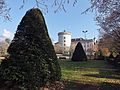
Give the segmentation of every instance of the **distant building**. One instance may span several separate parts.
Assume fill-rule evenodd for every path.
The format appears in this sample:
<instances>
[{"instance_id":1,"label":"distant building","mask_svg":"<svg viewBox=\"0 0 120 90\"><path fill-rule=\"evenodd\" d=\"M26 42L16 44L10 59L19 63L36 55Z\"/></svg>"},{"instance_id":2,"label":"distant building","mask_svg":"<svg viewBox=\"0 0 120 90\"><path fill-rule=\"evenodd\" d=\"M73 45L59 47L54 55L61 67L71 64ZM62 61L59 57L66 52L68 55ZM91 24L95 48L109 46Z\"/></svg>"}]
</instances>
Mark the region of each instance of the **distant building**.
<instances>
[{"instance_id":1,"label":"distant building","mask_svg":"<svg viewBox=\"0 0 120 90\"><path fill-rule=\"evenodd\" d=\"M0 57L4 57L7 53L7 51L9 44L7 42L3 41L1 41L0 44Z\"/></svg>"},{"instance_id":2,"label":"distant building","mask_svg":"<svg viewBox=\"0 0 120 90\"><path fill-rule=\"evenodd\" d=\"M60 47L62 50L62 54L69 54L69 52L71 44L71 33L70 32L66 32L64 29L64 32L59 32L58 35L58 42L60 46Z\"/></svg>"},{"instance_id":3,"label":"distant building","mask_svg":"<svg viewBox=\"0 0 120 90\"><path fill-rule=\"evenodd\" d=\"M70 55L71 54L72 56L72 52L73 53L78 42L82 42L81 43L85 52L87 56L94 55L94 54L97 49L97 47L94 39L90 39L76 38L71 39L71 33L69 32L63 31L65 32L59 32L58 35L58 41L59 42L55 43L54 47L57 54Z\"/></svg>"},{"instance_id":4,"label":"distant building","mask_svg":"<svg viewBox=\"0 0 120 90\"><path fill-rule=\"evenodd\" d=\"M73 53L76 46L78 42L82 42L81 43L85 52L87 56L90 55L94 55L94 54L97 49L96 44L94 40L95 39L89 39L77 38L73 38L75 39L71 39L71 51L70 49L71 53Z\"/></svg>"}]
</instances>

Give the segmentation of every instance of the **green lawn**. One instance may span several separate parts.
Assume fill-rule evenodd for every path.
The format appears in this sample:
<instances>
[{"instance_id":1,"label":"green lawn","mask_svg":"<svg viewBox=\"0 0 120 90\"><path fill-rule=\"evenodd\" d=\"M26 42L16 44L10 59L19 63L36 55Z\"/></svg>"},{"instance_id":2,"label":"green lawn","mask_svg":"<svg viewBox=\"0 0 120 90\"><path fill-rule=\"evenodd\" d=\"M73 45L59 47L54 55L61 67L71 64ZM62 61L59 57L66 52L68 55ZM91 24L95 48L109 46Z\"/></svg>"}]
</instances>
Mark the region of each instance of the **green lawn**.
<instances>
[{"instance_id":1,"label":"green lawn","mask_svg":"<svg viewBox=\"0 0 120 90\"><path fill-rule=\"evenodd\" d=\"M110 65L105 61L95 61L91 60L82 62L75 62L63 60L59 60L60 66L61 66L62 78L63 83L64 81L65 86L65 90L120 90L120 70L116 69L112 66ZM1 59L0 62L1 64ZM100 89L97 89L98 88Z\"/></svg>"},{"instance_id":2,"label":"green lawn","mask_svg":"<svg viewBox=\"0 0 120 90\"><path fill-rule=\"evenodd\" d=\"M107 86L111 85L115 85L119 86L120 84L120 71L118 71L118 70L114 68L105 61L92 61L92 60L81 62L76 62L61 60L59 60L60 66L61 66L62 76L62 80L75 81L76 81L83 84L101 85L106 84L110 84Z\"/></svg>"}]
</instances>

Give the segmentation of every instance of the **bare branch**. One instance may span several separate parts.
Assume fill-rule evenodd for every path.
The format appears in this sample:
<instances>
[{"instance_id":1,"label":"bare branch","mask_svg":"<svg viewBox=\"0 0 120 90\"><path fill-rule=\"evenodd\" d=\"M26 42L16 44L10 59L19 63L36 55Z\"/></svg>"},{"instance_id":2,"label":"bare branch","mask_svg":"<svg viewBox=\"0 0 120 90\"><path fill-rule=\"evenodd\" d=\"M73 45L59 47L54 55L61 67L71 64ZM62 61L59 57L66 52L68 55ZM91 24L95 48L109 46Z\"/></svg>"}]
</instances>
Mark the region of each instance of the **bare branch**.
<instances>
[{"instance_id":1,"label":"bare branch","mask_svg":"<svg viewBox=\"0 0 120 90\"><path fill-rule=\"evenodd\" d=\"M97 11L97 17L96 19L99 24L99 27L100 25L101 29L99 29L104 31L103 36L106 35L104 36L108 35L110 36L113 42L110 43L115 47L111 47L113 48L117 49L115 50L119 52L120 50L120 46L119 48L120 44L120 0L91 0L92 8L92 9ZM105 44L107 41L104 41Z\"/></svg>"},{"instance_id":2,"label":"bare branch","mask_svg":"<svg viewBox=\"0 0 120 90\"><path fill-rule=\"evenodd\" d=\"M9 12L11 9L12 8L7 8L5 1L6 0L0 0L0 16L4 18L5 20L9 20L10 22L11 19L9 13Z\"/></svg>"}]
</instances>

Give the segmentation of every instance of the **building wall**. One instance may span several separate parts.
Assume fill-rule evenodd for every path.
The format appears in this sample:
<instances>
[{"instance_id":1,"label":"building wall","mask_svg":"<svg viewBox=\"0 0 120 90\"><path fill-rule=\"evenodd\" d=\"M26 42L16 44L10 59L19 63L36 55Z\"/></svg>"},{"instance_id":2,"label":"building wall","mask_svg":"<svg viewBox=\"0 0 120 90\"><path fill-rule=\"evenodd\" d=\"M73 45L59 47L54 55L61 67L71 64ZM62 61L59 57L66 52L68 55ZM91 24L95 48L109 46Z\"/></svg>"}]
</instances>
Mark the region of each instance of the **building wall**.
<instances>
[{"instance_id":1,"label":"building wall","mask_svg":"<svg viewBox=\"0 0 120 90\"><path fill-rule=\"evenodd\" d=\"M96 53L97 47L97 43L96 45L94 39L88 39L86 40L82 38L77 38L71 39L71 33L69 32L63 31L65 32L59 32L58 35L58 41L54 46L56 53L60 53L66 55L64 54L72 55L78 42L82 42L81 43L85 52L87 56L94 55L95 51Z\"/></svg>"},{"instance_id":2,"label":"building wall","mask_svg":"<svg viewBox=\"0 0 120 90\"><path fill-rule=\"evenodd\" d=\"M71 33L69 32L63 31L65 32L62 32L58 33L58 41L63 52L61 53L65 54L69 54L69 52L71 44Z\"/></svg>"},{"instance_id":3,"label":"building wall","mask_svg":"<svg viewBox=\"0 0 120 90\"><path fill-rule=\"evenodd\" d=\"M62 54L62 49L59 43L58 42L54 44L54 49L57 54Z\"/></svg>"},{"instance_id":4,"label":"building wall","mask_svg":"<svg viewBox=\"0 0 120 90\"><path fill-rule=\"evenodd\" d=\"M58 40L60 41L58 41L63 48L65 46L70 47L71 45L71 35L65 34L61 34L58 36Z\"/></svg>"},{"instance_id":5,"label":"building wall","mask_svg":"<svg viewBox=\"0 0 120 90\"><path fill-rule=\"evenodd\" d=\"M96 45L92 39L84 40L85 39L81 40L75 40L71 42L71 48L70 49L71 53L73 53L78 42L82 42L81 43L86 54L87 55L94 55L94 53L96 50Z\"/></svg>"}]
</instances>

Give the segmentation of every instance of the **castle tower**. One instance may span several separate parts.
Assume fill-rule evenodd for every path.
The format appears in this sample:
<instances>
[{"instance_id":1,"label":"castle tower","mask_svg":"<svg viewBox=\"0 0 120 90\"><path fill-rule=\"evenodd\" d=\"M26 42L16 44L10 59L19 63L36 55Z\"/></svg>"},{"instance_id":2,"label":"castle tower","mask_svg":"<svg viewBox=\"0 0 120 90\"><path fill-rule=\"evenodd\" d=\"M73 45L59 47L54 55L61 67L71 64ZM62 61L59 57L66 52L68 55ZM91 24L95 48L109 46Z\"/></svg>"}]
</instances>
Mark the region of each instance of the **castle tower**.
<instances>
[{"instance_id":1,"label":"castle tower","mask_svg":"<svg viewBox=\"0 0 120 90\"><path fill-rule=\"evenodd\" d=\"M69 54L69 52L71 44L71 33L70 32L66 32L64 29L64 32L59 32L58 35L58 41L62 50L62 53L65 54Z\"/></svg>"}]
</instances>

